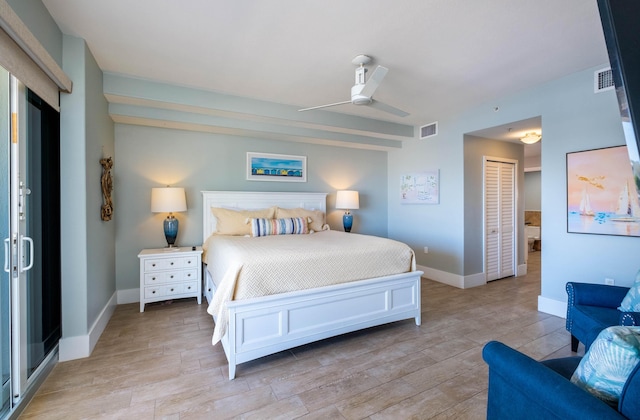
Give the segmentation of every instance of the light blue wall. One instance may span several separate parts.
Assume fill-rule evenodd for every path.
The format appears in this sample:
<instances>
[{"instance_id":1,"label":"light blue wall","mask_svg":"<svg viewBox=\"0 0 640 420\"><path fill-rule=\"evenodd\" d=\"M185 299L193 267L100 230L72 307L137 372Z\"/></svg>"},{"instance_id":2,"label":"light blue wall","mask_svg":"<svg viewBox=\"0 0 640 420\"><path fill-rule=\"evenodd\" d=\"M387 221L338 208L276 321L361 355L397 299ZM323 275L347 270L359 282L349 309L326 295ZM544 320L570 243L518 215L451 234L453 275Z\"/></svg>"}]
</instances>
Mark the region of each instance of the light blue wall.
<instances>
[{"instance_id":1,"label":"light blue wall","mask_svg":"<svg viewBox=\"0 0 640 420\"><path fill-rule=\"evenodd\" d=\"M25 24L33 34L57 63L62 68L62 33L44 5L41 0L7 0L7 2L18 16Z\"/></svg>"},{"instance_id":2,"label":"light blue wall","mask_svg":"<svg viewBox=\"0 0 640 420\"><path fill-rule=\"evenodd\" d=\"M84 42L86 133L85 131L86 152L86 182L87 194L86 207L88 264L87 281L87 309L89 326L96 320L105 306L116 290L115 275L115 245L116 221L102 221L101 216L101 207L103 203L103 198L101 184L102 172L101 157L115 157L115 145L114 124L108 113L108 104L103 93L103 74L91 52ZM118 167L114 166L112 173L117 173Z\"/></svg>"},{"instance_id":3,"label":"light blue wall","mask_svg":"<svg viewBox=\"0 0 640 420\"><path fill-rule=\"evenodd\" d=\"M99 161L102 156L112 155L114 151L114 128L107 111L107 104L102 92L102 74L83 39L63 35L63 70L72 80L74 85L72 94L61 94L61 141L62 267L63 339L76 336L86 336L115 291L115 222L104 222L99 218L102 201L100 178L102 169Z\"/></svg>"},{"instance_id":4,"label":"light blue wall","mask_svg":"<svg viewBox=\"0 0 640 420\"><path fill-rule=\"evenodd\" d=\"M542 207L541 206L541 171L534 171L530 172L526 172L524 175L524 180L525 210L530 211L540 211Z\"/></svg>"},{"instance_id":5,"label":"light blue wall","mask_svg":"<svg viewBox=\"0 0 640 420\"><path fill-rule=\"evenodd\" d=\"M63 69L74 83L73 93L60 96L61 107L61 201L62 205L61 220L61 237L62 279L63 283L62 294L62 322L63 338L86 334L88 329L87 306L87 296L88 284L87 280L88 262L86 215L87 190L86 179L85 111L84 55L84 40L64 35Z\"/></svg>"},{"instance_id":6,"label":"light blue wall","mask_svg":"<svg viewBox=\"0 0 640 420\"><path fill-rule=\"evenodd\" d=\"M439 120L439 136L426 140L406 141L403 150L389 152L389 235L415 246L429 245L429 254L418 253L418 264L456 274L468 274L463 263L466 254L476 252L477 243L465 242L464 228L478 222L470 218L465 218L463 195L464 188L463 146L465 133L496 126L537 116L542 117L545 140L542 145L541 205L544 246L542 250L542 298L562 302L566 301L565 282L570 281L602 282L605 277L615 278L617 284L630 285L640 265L637 257L640 253L640 238L594 235L567 234L566 226L566 152L625 144L615 95L612 91L593 94L593 72L605 64L548 83L539 87L468 110L454 117ZM439 168L441 181L441 204L434 206L401 206L393 198L398 192L397 180L401 172Z\"/></svg>"},{"instance_id":7,"label":"light blue wall","mask_svg":"<svg viewBox=\"0 0 640 420\"><path fill-rule=\"evenodd\" d=\"M339 189L354 189L360 191L360 209L354 211L354 232L383 236L387 236L387 159L386 152L220 135L188 131L118 124L115 131L116 169L114 203L116 210L116 232L117 290L126 290L139 288L139 265L137 254L144 248L159 248L167 246L161 226L166 214L153 214L150 210L150 188L168 185L186 187L188 211L176 214L180 223L178 245L201 245L202 205L200 190L280 191L328 192L327 209L328 221L333 229L342 229L342 211L335 209L335 192ZM304 183L246 181L246 155L247 151L299 155L307 156L308 181Z\"/></svg>"},{"instance_id":8,"label":"light blue wall","mask_svg":"<svg viewBox=\"0 0 640 420\"><path fill-rule=\"evenodd\" d=\"M614 90L594 95L592 85L594 68L553 82L542 88L538 94L522 99L534 101L544 98L543 130L546 138L542 145L542 235L544 242L542 253L542 296L551 299L566 301L565 282L570 281L579 281L603 283L605 277L614 278L617 285L631 285L640 265L637 258L640 253L640 238L598 235L568 234L566 227L566 153L597 148L620 145L625 143Z\"/></svg>"},{"instance_id":9,"label":"light blue wall","mask_svg":"<svg viewBox=\"0 0 640 420\"><path fill-rule=\"evenodd\" d=\"M388 204L389 222L389 237L408 243L416 253L416 263L449 273L461 274L463 262L463 246L462 239L464 234L463 215L463 204L464 178L462 133L459 133L459 141L452 141L453 135L449 121L440 120L438 136L422 140L404 140L402 149L389 152ZM440 204L400 204L400 186L401 174L439 169L440 191ZM429 247L429 254L423 254L423 246Z\"/></svg>"}]
</instances>

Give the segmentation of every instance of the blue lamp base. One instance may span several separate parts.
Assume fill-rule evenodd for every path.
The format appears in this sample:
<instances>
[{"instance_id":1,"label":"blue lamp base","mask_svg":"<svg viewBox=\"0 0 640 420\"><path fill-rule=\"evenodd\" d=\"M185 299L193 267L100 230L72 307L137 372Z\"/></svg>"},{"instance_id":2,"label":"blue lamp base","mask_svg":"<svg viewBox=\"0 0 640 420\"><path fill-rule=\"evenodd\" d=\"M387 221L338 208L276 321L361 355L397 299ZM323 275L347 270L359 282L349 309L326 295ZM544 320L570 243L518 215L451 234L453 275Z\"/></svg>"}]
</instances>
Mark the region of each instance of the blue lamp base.
<instances>
[{"instance_id":1,"label":"blue lamp base","mask_svg":"<svg viewBox=\"0 0 640 420\"><path fill-rule=\"evenodd\" d=\"M163 224L165 237L169 248L174 247L178 232L178 228L179 224L178 220L172 214L168 214L170 215L165 219Z\"/></svg>"},{"instance_id":2,"label":"blue lamp base","mask_svg":"<svg viewBox=\"0 0 640 420\"><path fill-rule=\"evenodd\" d=\"M346 232L350 232L352 227L353 221L353 215L348 212L346 212L343 216L343 221L344 231Z\"/></svg>"}]
</instances>

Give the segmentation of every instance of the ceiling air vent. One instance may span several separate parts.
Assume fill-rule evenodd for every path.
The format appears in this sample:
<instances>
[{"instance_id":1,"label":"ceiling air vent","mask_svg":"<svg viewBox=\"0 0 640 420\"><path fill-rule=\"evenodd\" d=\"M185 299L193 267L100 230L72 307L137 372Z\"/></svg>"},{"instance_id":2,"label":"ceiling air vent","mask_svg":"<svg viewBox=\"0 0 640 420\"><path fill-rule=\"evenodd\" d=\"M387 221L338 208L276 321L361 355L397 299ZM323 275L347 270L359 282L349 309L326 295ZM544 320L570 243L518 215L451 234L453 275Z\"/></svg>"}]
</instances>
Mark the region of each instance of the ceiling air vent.
<instances>
[{"instance_id":1,"label":"ceiling air vent","mask_svg":"<svg viewBox=\"0 0 640 420\"><path fill-rule=\"evenodd\" d=\"M611 68L606 68L594 72L594 92L597 93L614 89L614 83Z\"/></svg>"},{"instance_id":2,"label":"ceiling air vent","mask_svg":"<svg viewBox=\"0 0 640 420\"><path fill-rule=\"evenodd\" d=\"M420 127L420 139L423 139L435 136L438 134L438 122L434 122Z\"/></svg>"}]
</instances>

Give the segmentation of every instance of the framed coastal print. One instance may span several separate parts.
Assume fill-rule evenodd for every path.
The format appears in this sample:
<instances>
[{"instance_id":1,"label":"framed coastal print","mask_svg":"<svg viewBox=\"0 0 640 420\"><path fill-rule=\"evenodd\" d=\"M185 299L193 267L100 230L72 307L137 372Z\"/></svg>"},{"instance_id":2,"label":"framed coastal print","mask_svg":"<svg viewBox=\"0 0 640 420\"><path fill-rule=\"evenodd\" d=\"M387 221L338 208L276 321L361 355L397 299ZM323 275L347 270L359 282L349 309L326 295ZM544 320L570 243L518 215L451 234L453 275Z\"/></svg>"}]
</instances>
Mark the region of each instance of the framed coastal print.
<instances>
[{"instance_id":1,"label":"framed coastal print","mask_svg":"<svg viewBox=\"0 0 640 420\"><path fill-rule=\"evenodd\" d=\"M300 156L247 152L247 180L256 181L298 182L306 182L307 178L306 156Z\"/></svg>"},{"instance_id":2,"label":"framed coastal print","mask_svg":"<svg viewBox=\"0 0 640 420\"><path fill-rule=\"evenodd\" d=\"M408 173L401 175L400 190L400 202L406 204L439 204L439 170L420 172Z\"/></svg>"},{"instance_id":3,"label":"framed coastal print","mask_svg":"<svg viewBox=\"0 0 640 420\"><path fill-rule=\"evenodd\" d=\"M638 187L640 180L634 177L626 145L599 149L567 153L567 232L572 233L599 234L629 236L640 236L640 201L638 195Z\"/></svg>"}]
</instances>

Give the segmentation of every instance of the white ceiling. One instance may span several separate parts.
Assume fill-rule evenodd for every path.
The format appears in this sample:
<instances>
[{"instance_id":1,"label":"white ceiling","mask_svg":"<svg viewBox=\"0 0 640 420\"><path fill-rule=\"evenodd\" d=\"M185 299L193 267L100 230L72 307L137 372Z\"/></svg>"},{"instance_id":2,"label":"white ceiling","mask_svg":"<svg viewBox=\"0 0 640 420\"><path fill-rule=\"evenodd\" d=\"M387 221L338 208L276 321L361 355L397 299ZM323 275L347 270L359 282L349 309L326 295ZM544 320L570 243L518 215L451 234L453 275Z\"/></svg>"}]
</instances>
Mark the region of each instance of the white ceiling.
<instances>
[{"instance_id":1,"label":"white ceiling","mask_svg":"<svg viewBox=\"0 0 640 420\"><path fill-rule=\"evenodd\" d=\"M280 0L263 1L257 0L42 0L64 33L83 38L104 71L303 107L348 100L354 77L353 56L365 53L390 70L374 98L409 112L410 116L401 118L374 109L348 104L330 110L419 126L460 111L589 67L600 65L608 61L595 0L501 0L481 1L459 0L324 0L320 1Z\"/></svg>"}]
</instances>

